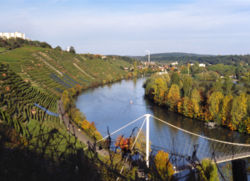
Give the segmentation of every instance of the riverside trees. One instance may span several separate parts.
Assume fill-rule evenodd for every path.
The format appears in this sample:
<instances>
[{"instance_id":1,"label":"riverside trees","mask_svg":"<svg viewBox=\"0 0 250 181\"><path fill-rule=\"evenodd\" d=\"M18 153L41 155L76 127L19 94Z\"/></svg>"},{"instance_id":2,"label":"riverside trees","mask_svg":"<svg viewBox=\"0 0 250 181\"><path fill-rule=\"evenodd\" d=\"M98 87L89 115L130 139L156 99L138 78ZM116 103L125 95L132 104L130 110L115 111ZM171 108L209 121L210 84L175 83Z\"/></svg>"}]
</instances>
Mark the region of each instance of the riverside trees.
<instances>
[{"instance_id":1,"label":"riverside trees","mask_svg":"<svg viewBox=\"0 0 250 181\"><path fill-rule=\"evenodd\" d=\"M249 81L246 81L248 73L243 74L241 79L237 79L237 83L233 83L233 79L229 77L222 78L215 72L209 72L211 73L201 75L198 73L188 74L176 72L170 72L166 75L153 75L145 82L145 94L149 97L156 103L160 105L166 106L169 110L177 112L187 117L200 119L200 120L216 122L219 125L225 126L233 130L237 130L240 132L250 134L250 106L249 102L250 98L249 91ZM217 76L210 76L215 75Z\"/></svg>"}]
</instances>

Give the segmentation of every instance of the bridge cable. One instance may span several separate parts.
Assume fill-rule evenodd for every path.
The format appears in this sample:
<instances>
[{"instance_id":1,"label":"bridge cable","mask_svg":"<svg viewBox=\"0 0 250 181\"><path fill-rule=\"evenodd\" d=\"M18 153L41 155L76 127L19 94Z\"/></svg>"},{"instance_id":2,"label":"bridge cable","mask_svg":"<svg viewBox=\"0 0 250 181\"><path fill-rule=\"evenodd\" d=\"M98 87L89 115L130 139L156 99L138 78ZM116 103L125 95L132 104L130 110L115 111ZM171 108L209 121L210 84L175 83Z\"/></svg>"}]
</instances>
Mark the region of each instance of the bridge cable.
<instances>
[{"instance_id":1,"label":"bridge cable","mask_svg":"<svg viewBox=\"0 0 250 181\"><path fill-rule=\"evenodd\" d=\"M132 146L131 149L133 149L135 145L140 133L141 133L142 128L144 125L146 121L146 118L145 118L137 134ZM123 165L120 171L120 173L121 175L124 169L124 165ZM116 181L120 180L119 179L119 177L117 177ZM125 161L126 163L128 159L128 156Z\"/></svg>"},{"instance_id":2,"label":"bridge cable","mask_svg":"<svg viewBox=\"0 0 250 181\"><path fill-rule=\"evenodd\" d=\"M170 126L182 131L189 134L199 137L204 138L204 139L216 142L227 144L238 146L250 147L250 144L235 143L231 142L223 141L211 138L197 134L186 130L173 125L163 120L152 115L150 115L150 116L159 121Z\"/></svg>"},{"instance_id":3,"label":"bridge cable","mask_svg":"<svg viewBox=\"0 0 250 181\"><path fill-rule=\"evenodd\" d=\"M132 124L138 121L144 117L145 115L142 116L132 121L118 129L112 132L111 134L107 135L101 139L96 142L98 143L104 140L110 136L111 136L116 133L127 127Z\"/></svg>"}]
</instances>

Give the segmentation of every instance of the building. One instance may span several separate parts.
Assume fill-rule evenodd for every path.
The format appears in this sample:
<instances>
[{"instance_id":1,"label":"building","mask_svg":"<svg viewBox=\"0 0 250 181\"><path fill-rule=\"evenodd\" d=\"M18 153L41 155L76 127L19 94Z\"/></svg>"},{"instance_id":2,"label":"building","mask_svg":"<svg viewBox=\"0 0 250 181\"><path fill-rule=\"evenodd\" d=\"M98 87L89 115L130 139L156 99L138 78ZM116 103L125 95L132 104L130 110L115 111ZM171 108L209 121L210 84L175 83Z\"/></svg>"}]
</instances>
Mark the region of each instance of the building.
<instances>
[{"instance_id":1,"label":"building","mask_svg":"<svg viewBox=\"0 0 250 181\"><path fill-rule=\"evenodd\" d=\"M0 32L0 37L3 38L7 39L14 38L18 38L25 39L25 34L24 33L16 32L12 33Z\"/></svg>"},{"instance_id":2,"label":"building","mask_svg":"<svg viewBox=\"0 0 250 181\"><path fill-rule=\"evenodd\" d=\"M174 66L178 65L178 62L176 61L174 62L172 62L171 65Z\"/></svg>"},{"instance_id":3,"label":"building","mask_svg":"<svg viewBox=\"0 0 250 181\"><path fill-rule=\"evenodd\" d=\"M206 65L202 63L201 64L200 62L199 67L206 67Z\"/></svg>"}]
</instances>

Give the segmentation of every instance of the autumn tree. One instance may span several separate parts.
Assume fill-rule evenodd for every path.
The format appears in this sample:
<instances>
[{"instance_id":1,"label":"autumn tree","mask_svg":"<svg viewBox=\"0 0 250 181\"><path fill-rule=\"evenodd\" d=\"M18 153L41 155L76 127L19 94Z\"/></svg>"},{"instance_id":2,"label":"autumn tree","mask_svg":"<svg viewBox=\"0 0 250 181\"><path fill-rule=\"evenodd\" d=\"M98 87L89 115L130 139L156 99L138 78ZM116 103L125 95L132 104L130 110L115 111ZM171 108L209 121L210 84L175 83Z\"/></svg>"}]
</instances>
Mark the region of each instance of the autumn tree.
<instances>
[{"instance_id":1,"label":"autumn tree","mask_svg":"<svg viewBox=\"0 0 250 181\"><path fill-rule=\"evenodd\" d=\"M193 107L194 116L195 118L199 116L200 108L200 100L201 100L199 91L197 89L193 89L191 95L191 99Z\"/></svg>"},{"instance_id":2,"label":"autumn tree","mask_svg":"<svg viewBox=\"0 0 250 181\"><path fill-rule=\"evenodd\" d=\"M167 103L170 109L170 110L174 110L174 109L178 102L180 98L180 90L178 85L174 84L172 84L167 95Z\"/></svg>"},{"instance_id":3,"label":"autumn tree","mask_svg":"<svg viewBox=\"0 0 250 181\"><path fill-rule=\"evenodd\" d=\"M154 100L160 104L163 104L164 100L164 97L166 96L164 96L167 91L168 87L167 89L167 82L165 81L164 80L162 77L157 77L155 80L154 87L153 85L154 90L153 95L154 93Z\"/></svg>"},{"instance_id":4,"label":"autumn tree","mask_svg":"<svg viewBox=\"0 0 250 181\"><path fill-rule=\"evenodd\" d=\"M230 113L232 108L232 103L233 97L232 95L228 95L224 97L222 105L221 113L220 118L221 116L222 125L225 125L229 126L231 118L231 117Z\"/></svg>"},{"instance_id":5,"label":"autumn tree","mask_svg":"<svg viewBox=\"0 0 250 181\"><path fill-rule=\"evenodd\" d=\"M219 113L222 101L224 97L222 93L218 91L217 92L213 92L209 98L208 100L209 106L209 110L213 120L217 122L219 124L221 124L221 119L219 115Z\"/></svg>"},{"instance_id":6,"label":"autumn tree","mask_svg":"<svg viewBox=\"0 0 250 181\"><path fill-rule=\"evenodd\" d=\"M155 159L156 160L154 160L156 168L162 180L170 180L172 177L174 173L174 169L172 164L171 163L169 159L169 154L161 150L156 154Z\"/></svg>"},{"instance_id":7,"label":"autumn tree","mask_svg":"<svg viewBox=\"0 0 250 181\"><path fill-rule=\"evenodd\" d=\"M247 97L245 93L241 93L238 97L237 95L233 100L231 113L233 126L236 128L237 128L237 127L243 120L243 119L247 114Z\"/></svg>"}]
</instances>

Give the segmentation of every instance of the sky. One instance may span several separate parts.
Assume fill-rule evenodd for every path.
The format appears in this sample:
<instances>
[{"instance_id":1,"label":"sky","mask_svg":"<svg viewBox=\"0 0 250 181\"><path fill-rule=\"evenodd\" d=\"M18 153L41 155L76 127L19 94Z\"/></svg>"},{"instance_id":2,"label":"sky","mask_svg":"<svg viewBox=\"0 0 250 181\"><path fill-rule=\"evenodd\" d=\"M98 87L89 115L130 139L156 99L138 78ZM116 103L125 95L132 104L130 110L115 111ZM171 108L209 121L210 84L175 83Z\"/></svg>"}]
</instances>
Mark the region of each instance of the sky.
<instances>
[{"instance_id":1,"label":"sky","mask_svg":"<svg viewBox=\"0 0 250 181\"><path fill-rule=\"evenodd\" d=\"M192 53L222 55L227 54L250 54L250 0L141 0L0 0L0 32L13 32L17 31L25 33L27 37L33 40L46 41L54 47L58 45L65 49L69 46L73 46L78 53L87 53L121 55L145 55L147 49L152 53L183 52Z\"/></svg>"}]
</instances>

